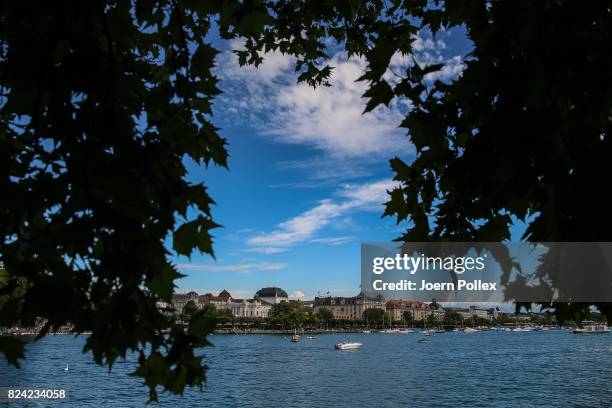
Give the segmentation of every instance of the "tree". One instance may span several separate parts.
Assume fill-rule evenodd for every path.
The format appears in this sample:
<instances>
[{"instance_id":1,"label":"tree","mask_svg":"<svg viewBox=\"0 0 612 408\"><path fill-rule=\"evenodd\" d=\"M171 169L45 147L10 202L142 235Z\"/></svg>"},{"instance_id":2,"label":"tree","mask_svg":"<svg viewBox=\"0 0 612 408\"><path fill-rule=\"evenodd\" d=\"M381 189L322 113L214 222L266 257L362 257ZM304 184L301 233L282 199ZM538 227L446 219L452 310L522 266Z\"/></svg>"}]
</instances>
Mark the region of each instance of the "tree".
<instances>
[{"instance_id":1,"label":"tree","mask_svg":"<svg viewBox=\"0 0 612 408\"><path fill-rule=\"evenodd\" d=\"M443 320L445 324L450 325L461 325L463 320L460 314L457 312L449 310L444 311L444 316Z\"/></svg>"},{"instance_id":2,"label":"tree","mask_svg":"<svg viewBox=\"0 0 612 408\"><path fill-rule=\"evenodd\" d=\"M191 300L189 300L184 306L181 312L182 316L183 316L184 320L190 320L193 314L195 314L199 309L195 301Z\"/></svg>"},{"instance_id":3,"label":"tree","mask_svg":"<svg viewBox=\"0 0 612 408\"><path fill-rule=\"evenodd\" d=\"M334 319L334 316L332 311L328 308L320 308L315 315L319 318L321 322L326 323L328 323Z\"/></svg>"},{"instance_id":4,"label":"tree","mask_svg":"<svg viewBox=\"0 0 612 408\"><path fill-rule=\"evenodd\" d=\"M281 302L272 306L269 316L274 322L281 325L286 328L296 328L302 325L306 318L306 310L300 301L289 301L287 302Z\"/></svg>"},{"instance_id":5,"label":"tree","mask_svg":"<svg viewBox=\"0 0 612 408\"><path fill-rule=\"evenodd\" d=\"M383 309L377 308L369 308L364 311L362 316L363 320L367 320L369 322L376 323L376 324L380 323L389 322L390 320L388 315Z\"/></svg>"},{"instance_id":6,"label":"tree","mask_svg":"<svg viewBox=\"0 0 612 408\"><path fill-rule=\"evenodd\" d=\"M186 331L158 308L158 301L170 302L175 280L181 276L169 260L165 240L171 235L173 252L189 256L195 249L213 256L211 229L217 227L209 211L213 202L204 185L186 181L185 159L204 165L226 166L226 144L210 121L212 99L219 93L212 70L216 52L206 37L213 23L225 39L260 33L268 19L260 2L154 1L143 0L121 1L104 0L89 2L2 2L0 9L0 189L3 198L0 214L0 259L10 276L0 291L8 299L0 311L0 325L31 324L40 316L48 321L39 336L43 336L50 328L73 322L75 332L90 332L85 347L97 363L112 367L115 360L133 351L139 355L135 375L143 377L153 401L157 399L156 388L181 394L186 386L201 385L206 378L202 355L193 350L209 344L205 337L215 327L206 318L192 318ZM17 367L24 351L22 339L0 338L0 352Z\"/></svg>"},{"instance_id":7,"label":"tree","mask_svg":"<svg viewBox=\"0 0 612 408\"><path fill-rule=\"evenodd\" d=\"M338 2L270 1L101 1L93 2L3 2L0 8L0 183L4 203L0 215L0 256L9 277L0 290L5 303L0 311L0 325L8 326L42 317L48 322L43 331L72 322L77 332L92 331L85 346L97 363L110 366L131 350L140 355L136 374L144 378L152 400L157 399L156 387L176 393L206 380L202 357L192 351L208 344L206 336L213 328L208 320L193 317L186 331L157 309L158 301L170 301L178 271L169 261L164 239L171 235L173 252L188 256L194 249L213 255L211 201L204 184L191 184L185 180L184 159L226 166L225 142L210 121L212 99L219 92L212 69L216 52L207 39L210 28L217 25L221 39L244 38L246 48L237 51L240 63L259 65L271 49L295 56L299 80L314 86L327 85L333 67L324 64L330 37L346 49L348 56L363 57L368 64L360 80L368 82L366 113L399 97L413 106L402 123L416 149L416 158L408 163L395 157L390 164L400 185L391 192L385 213L408 225L403 241L499 241L508 239L513 218L529 223L524 239L535 241L609 241L612 219L608 214L612 198L606 177L611 150L612 64L609 55L611 13L606 2L462 1L344 1ZM393 55L413 56L413 35L423 29L436 34L441 28L464 31L474 45L456 81L428 80L441 66L412 63L391 82L386 75ZM23 342L14 338L1 338L0 350L13 365L23 356ZM558 321L588 313L589 304L553 304ZM604 315L612 318L612 307L604 302L595 304Z\"/></svg>"},{"instance_id":8,"label":"tree","mask_svg":"<svg viewBox=\"0 0 612 408\"><path fill-rule=\"evenodd\" d=\"M406 232L399 238L407 242L457 241L462 242L499 242L510 239L510 229L516 219L528 224L522 239L536 242L609 241L612 221L608 210L612 203L612 187L607 181L612 144L612 83L609 79L612 66L608 50L612 34L607 28L612 22L608 3L565 0L556 2L510 1L437 1L431 2L371 1L339 2L312 5L308 2L274 2L269 5L274 17L261 36L248 39L240 61L259 64L264 50L277 50L297 56L297 68L307 68L299 78L313 85L327 84L332 68L324 64L326 41L330 36L346 49L348 56L362 56L368 64L360 80L368 82L365 113L400 98L412 105L402 123L416 149L416 158L408 163L397 157L389 162L399 186L392 190L384 215L395 216L398 223L407 222ZM424 30L435 35L442 29L466 34L473 47L464 59L464 70L453 80L430 80L432 74L444 68L442 64L423 65L414 58L413 35ZM578 318L589 311L590 303L542 303L541 307L554 309L557 319ZM402 73L391 70L393 81L388 78L393 55L406 55L414 61ZM608 319L612 318L612 303L593 303ZM555 274L543 269L540 279L555 284ZM509 290L510 268L505 267L502 282ZM510 261L508 253L495 256L506 265ZM516 280L513 289L528 286L524 280Z\"/></svg>"},{"instance_id":9,"label":"tree","mask_svg":"<svg viewBox=\"0 0 612 408\"><path fill-rule=\"evenodd\" d=\"M414 321L414 317L412 312L407 310L402 313L402 318L406 325L407 324L412 324Z\"/></svg>"},{"instance_id":10,"label":"tree","mask_svg":"<svg viewBox=\"0 0 612 408\"><path fill-rule=\"evenodd\" d=\"M425 320L426 324L431 327L431 326L435 326L439 323L434 314L433 313L428 315L427 316Z\"/></svg>"}]
</instances>

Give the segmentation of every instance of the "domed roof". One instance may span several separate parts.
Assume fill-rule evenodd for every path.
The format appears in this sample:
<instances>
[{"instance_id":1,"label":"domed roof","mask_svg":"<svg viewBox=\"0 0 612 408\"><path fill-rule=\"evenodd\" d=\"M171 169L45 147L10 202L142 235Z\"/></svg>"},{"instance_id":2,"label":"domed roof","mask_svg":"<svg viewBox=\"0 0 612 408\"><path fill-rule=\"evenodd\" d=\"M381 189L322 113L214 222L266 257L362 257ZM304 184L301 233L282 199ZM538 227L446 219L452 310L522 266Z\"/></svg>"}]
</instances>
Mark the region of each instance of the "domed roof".
<instances>
[{"instance_id":1,"label":"domed roof","mask_svg":"<svg viewBox=\"0 0 612 408\"><path fill-rule=\"evenodd\" d=\"M288 296L286 292L280 288L274 287L265 287L267 288L263 288L256 292L256 297L265 297L263 298L272 297L281 297L288 298Z\"/></svg>"}]
</instances>

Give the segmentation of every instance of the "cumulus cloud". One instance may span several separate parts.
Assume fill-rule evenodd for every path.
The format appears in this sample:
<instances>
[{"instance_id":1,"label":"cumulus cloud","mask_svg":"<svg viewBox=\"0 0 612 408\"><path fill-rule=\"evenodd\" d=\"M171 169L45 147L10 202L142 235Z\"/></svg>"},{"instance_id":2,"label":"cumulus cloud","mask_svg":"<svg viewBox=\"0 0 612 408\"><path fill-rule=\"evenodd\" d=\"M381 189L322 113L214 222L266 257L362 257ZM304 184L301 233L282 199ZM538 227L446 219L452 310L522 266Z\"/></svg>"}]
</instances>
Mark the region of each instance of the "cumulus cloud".
<instances>
[{"instance_id":1,"label":"cumulus cloud","mask_svg":"<svg viewBox=\"0 0 612 408\"><path fill-rule=\"evenodd\" d=\"M293 291L290 296L291 298L298 299L302 298L306 296L304 292L299 290L295 290L297 291Z\"/></svg>"},{"instance_id":2,"label":"cumulus cloud","mask_svg":"<svg viewBox=\"0 0 612 408\"><path fill-rule=\"evenodd\" d=\"M225 112L229 125L243 122L258 129L258 133L279 142L313 147L327 158L342 159L368 159L373 156L386 157L390 154L399 154L412 151L411 145L398 125L411 107L405 100L394 100L389 107L381 106L369 113L363 114L366 100L361 97L369 85L363 81L356 81L366 68L365 60L355 57L348 58L343 51L335 53L326 63L334 67L330 81L332 86L313 88L304 83L297 83L294 58L276 51L267 53L260 67L240 67L236 55L230 50L243 48L239 41L234 41L229 44L231 49L219 54L217 73L221 79L225 93L218 98L216 108ZM459 76L464 66L462 57L446 58L442 52L446 47L445 41L421 33L413 37L414 59L396 53L391 60L391 68L385 76L391 83L399 79L393 72L405 73L405 68L416 61L421 67L438 63L446 64L443 69L428 75L427 80L449 80Z\"/></svg>"},{"instance_id":3,"label":"cumulus cloud","mask_svg":"<svg viewBox=\"0 0 612 408\"><path fill-rule=\"evenodd\" d=\"M231 115L232 119L245 120L252 126L258 127L259 133L280 142L310 146L331 157L361 157L373 154L406 151L411 147L398 126L406 110L406 106L396 102L389 108L380 108L363 116L366 101L361 98L367 87L366 83L356 81L365 68L365 61L357 58L347 58L345 53L336 53L327 63L334 67L331 79L332 86L313 88L304 83L297 83L293 58L278 52L267 53L264 62L258 69L251 67L239 67L236 56L229 51L220 55L218 74L224 82L225 96L220 97L222 109ZM235 42L233 47L240 47Z\"/></svg>"},{"instance_id":4,"label":"cumulus cloud","mask_svg":"<svg viewBox=\"0 0 612 408\"><path fill-rule=\"evenodd\" d=\"M282 252L296 245L309 241L325 243L326 238L316 237L317 233L334 221L352 211L381 211L383 203L388 200L387 191L392 189L397 184L390 180L381 180L360 185L354 184L345 185L337 194L337 198L321 200L316 206L281 223L273 231L256 235L247 240L250 251L268 253L272 247L276 252ZM340 241L336 238L337 243L345 243L347 236ZM333 240L326 243L333 244Z\"/></svg>"}]
</instances>

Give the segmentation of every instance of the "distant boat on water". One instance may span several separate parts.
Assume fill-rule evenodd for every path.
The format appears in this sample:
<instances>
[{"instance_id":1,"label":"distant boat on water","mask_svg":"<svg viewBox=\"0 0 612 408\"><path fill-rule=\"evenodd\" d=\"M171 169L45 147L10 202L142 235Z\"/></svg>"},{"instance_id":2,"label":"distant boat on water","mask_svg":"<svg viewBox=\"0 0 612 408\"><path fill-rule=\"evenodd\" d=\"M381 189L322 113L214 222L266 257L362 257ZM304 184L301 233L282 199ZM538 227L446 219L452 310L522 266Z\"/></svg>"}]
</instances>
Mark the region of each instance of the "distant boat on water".
<instances>
[{"instance_id":1,"label":"distant boat on water","mask_svg":"<svg viewBox=\"0 0 612 408\"><path fill-rule=\"evenodd\" d=\"M400 333L400 330L398 329L393 329L389 328L391 329L385 329L380 332L384 333Z\"/></svg>"},{"instance_id":2,"label":"distant boat on water","mask_svg":"<svg viewBox=\"0 0 612 408\"><path fill-rule=\"evenodd\" d=\"M527 327L517 327L512 330L514 332L528 332L532 331L532 329Z\"/></svg>"},{"instance_id":3,"label":"distant boat on water","mask_svg":"<svg viewBox=\"0 0 612 408\"><path fill-rule=\"evenodd\" d=\"M582 321L582 328L577 328L573 330L574 333L579 334L605 334L611 331L605 323L596 323L592 321Z\"/></svg>"},{"instance_id":4,"label":"distant boat on water","mask_svg":"<svg viewBox=\"0 0 612 408\"><path fill-rule=\"evenodd\" d=\"M363 345L362 343L354 342L343 342L335 344L335 348L339 350L348 350L361 348Z\"/></svg>"},{"instance_id":5,"label":"distant boat on water","mask_svg":"<svg viewBox=\"0 0 612 408\"><path fill-rule=\"evenodd\" d=\"M291 342L299 342L300 338L301 338L300 335L298 335L296 330L294 330L294 335L292 335L291 340Z\"/></svg>"}]
</instances>

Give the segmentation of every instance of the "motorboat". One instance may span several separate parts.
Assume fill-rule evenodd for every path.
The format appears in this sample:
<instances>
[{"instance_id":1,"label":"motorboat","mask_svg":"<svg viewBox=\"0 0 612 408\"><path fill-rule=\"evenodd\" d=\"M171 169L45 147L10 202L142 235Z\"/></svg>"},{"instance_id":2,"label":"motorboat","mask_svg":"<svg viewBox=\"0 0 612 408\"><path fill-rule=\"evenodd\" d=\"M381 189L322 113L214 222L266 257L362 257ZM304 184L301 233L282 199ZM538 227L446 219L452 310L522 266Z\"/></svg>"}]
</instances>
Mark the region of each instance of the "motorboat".
<instances>
[{"instance_id":1,"label":"motorboat","mask_svg":"<svg viewBox=\"0 0 612 408\"><path fill-rule=\"evenodd\" d=\"M583 327L574 329L573 332L577 334L605 334L610 332L610 330L607 325L608 324L602 323L596 323L592 321L582 321L581 326Z\"/></svg>"},{"instance_id":2,"label":"motorboat","mask_svg":"<svg viewBox=\"0 0 612 408\"><path fill-rule=\"evenodd\" d=\"M349 350L361 348L364 344L357 342L343 342L335 344L335 348L339 350Z\"/></svg>"},{"instance_id":3,"label":"motorboat","mask_svg":"<svg viewBox=\"0 0 612 408\"><path fill-rule=\"evenodd\" d=\"M471 327L467 327L463 329L463 332L466 333L475 333L479 331L480 330Z\"/></svg>"},{"instance_id":4,"label":"motorboat","mask_svg":"<svg viewBox=\"0 0 612 408\"><path fill-rule=\"evenodd\" d=\"M382 330L381 333L400 333L400 330L398 329L384 329L386 330Z\"/></svg>"}]
</instances>

